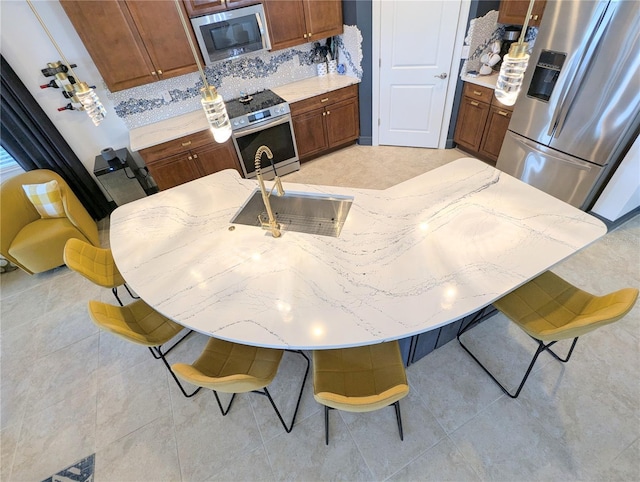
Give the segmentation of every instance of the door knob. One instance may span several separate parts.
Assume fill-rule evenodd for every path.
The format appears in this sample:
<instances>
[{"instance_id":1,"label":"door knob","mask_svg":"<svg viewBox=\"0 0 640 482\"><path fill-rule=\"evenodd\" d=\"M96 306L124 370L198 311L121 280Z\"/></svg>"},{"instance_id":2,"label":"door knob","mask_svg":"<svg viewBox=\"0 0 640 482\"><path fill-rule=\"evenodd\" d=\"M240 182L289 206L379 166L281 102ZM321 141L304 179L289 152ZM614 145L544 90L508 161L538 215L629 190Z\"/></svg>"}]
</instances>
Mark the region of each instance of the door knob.
<instances>
[{"instance_id":1,"label":"door knob","mask_svg":"<svg viewBox=\"0 0 640 482\"><path fill-rule=\"evenodd\" d=\"M446 79L448 76L448 74L443 72L444 73L442 73L438 75L434 75L434 77L442 79Z\"/></svg>"}]
</instances>

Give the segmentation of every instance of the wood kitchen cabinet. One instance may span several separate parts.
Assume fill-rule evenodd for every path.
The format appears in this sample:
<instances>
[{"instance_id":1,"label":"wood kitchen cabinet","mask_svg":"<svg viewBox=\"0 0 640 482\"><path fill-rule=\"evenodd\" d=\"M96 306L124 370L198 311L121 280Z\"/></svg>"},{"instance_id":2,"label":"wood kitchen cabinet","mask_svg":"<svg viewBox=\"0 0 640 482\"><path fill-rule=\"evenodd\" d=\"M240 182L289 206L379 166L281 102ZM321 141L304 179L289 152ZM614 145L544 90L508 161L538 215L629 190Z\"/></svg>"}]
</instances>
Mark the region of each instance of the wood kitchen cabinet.
<instances>
[{"instance_id":1,"label":"wood kitchen cabinet","mask_svg":"<svg viewBox=\"0 0 640 482\"><path fill-rule=\"evenodd\" d=\"M491 161L494 165L497 160L508 127L512 112L512 107L506 106L495 99L493 89L469 83L465 83L454 136L454 140L460 148L470 152L480 158Z\"/></svg>"},{"instance_id":2,"label":"wood kitchen cabinet","mask_svg":"<svg viewBox=\"0 0 640 482\"><path fill-rule=\"evenodd\" d=\"M298 153L300 160L305 160L356 140L359 135L359 118L358 85L353 85L338 90L290 104L293 125Z\"/></svg>"},{"instance_id":3,"label":"wood kitchen cabinet","mask_svg":"<svg viewBox=\"0 0 640 482\"><path fill-rule=\"evenodd\" d=\"M524 25L526 15L529 5L529 0L501 0L499 11L498 22L505 24ZM539 26L541 21L544 9L546 5L546 0L536 0L533 7L528 26Z\"/></svg>"},{"instance_id":4,"label":"wood kitchen cabinet","mask_svg":"<svg viewBox=\"0 0 640 482\"><path fill-rule=\"evenodd\" d=\"M260 0L184 0L184 4L190 18L209 14L255 4L261 3Z\"/></svg>"},{"instance_id":5,"label":"wood kitchen cabinet","mask_svg":"<svg viewBox=\"0 0 640 482\"><path fill-rule=\"evenodd\" d=\"M241 169L233 143L231 139L222 144L218 144L214 141L210 131L206 130L157 145L139 151L159 189L164 190L228 168L236 169L241 174Z\"/></svg>"},{"instance_id":6,"label":"wood kitchen cabinet","mask_svg":"<svg viewBox=\"0 0 640 482\"><path fill-rule=\"evenodd\" d=\"M282 49L329 37L343 33L342 0L264 0L263 3L271 42L272 50Z\"/></svg>"},{"instance_id":7,"label":"wood kitchen cabinet","mask_svg":"<svg viewBox=\"0 0 640 482\"><path fill-rule=\"evenodd\" d=\"M161 0L129 0L125 1L101 0L90 1L74 0L60 0L62 6L106 83L109 90L113 92L197 71L197 67L174 3Z\"/></svg>"}]
</instances>

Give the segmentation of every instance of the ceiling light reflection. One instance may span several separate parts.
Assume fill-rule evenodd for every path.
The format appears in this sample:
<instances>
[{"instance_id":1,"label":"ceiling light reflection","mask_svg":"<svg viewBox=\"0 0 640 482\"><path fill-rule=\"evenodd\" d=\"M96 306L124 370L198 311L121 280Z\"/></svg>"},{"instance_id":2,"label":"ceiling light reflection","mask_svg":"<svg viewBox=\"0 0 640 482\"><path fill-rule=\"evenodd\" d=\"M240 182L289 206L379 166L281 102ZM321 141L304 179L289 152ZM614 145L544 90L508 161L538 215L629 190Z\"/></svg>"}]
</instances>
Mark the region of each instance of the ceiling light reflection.
<instances>
[{"instance_id":1,"label":"ceiling light reflection","mask_svg":"<svg viewBox=\"0 0 640 482\"><path fill-rule=\"evenodd\" d=\"M279 311L287 313L291 311L291 305L288 303L281 300L277 300L276 302L276 306Z\"/></svg>"},{"instance_id":2,"label":"ceiling light reflection","mask_svg":"<svg viewBox=\"0 0 640 482\"><path fill-rule=\"evenodd\" d=\"M452 285L445 286L443 296L441 302L441 307L444 309L451 309L453 305L457 298L458 291L457 287Z\"/></svg>"},{"instance_id":3,"label":"ceiling light reflection","mask_svg":"<svg viewBox=\"0 0 640 482\"><path fill-rule=\"evenodd\" d=\"M311 327L311 329L312 335L316 338L320 338L324 337L325 331L324 326L318 324Z\"/></svg>"}]
</instances>

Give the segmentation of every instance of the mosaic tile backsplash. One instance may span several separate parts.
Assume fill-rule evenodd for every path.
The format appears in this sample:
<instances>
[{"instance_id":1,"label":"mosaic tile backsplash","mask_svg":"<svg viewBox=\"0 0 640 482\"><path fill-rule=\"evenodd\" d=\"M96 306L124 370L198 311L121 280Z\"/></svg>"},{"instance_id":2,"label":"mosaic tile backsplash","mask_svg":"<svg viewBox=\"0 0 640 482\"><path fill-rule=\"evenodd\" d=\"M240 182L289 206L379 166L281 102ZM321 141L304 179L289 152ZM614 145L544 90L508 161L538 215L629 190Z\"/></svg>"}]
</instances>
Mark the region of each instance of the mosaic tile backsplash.
<instances>
[{"instance_id":1,"label":"mosaic tile backsplash","mask_svg":"<svg viewBox=\"0 0 640 482\"><path fill-rule=\"evenodd\" d=\"M313 60L313 52L314 42L288 49L274 52L260 53L254 56L246 56L236 60L222 61L213 66L204 68L208 80L226 100L240 97L241 92L251 93L316 76L316 66ZM123 119L129 130L200 109L200 89L203 84L199 71L190 74L108 94L114 105L116 114ZM358 27L345 25L343 34L333 38L337 48L337 61L345 65L346 75L362 78L362 36Z\"/></svg>"},{"instance_id":2,"label":"mosaic tile backsplash","mask_svg":"<svg viewBox=\"0 0 640 482\"><path fill-rule=\"evenodd\" d=\"M499 12L492 10L482 17L472 19L465 40L465 44L469 46L469 57L464 63L460 74L463 75L470 71L479 71L482 64L480 57L489 50L491 44L495 41L501 41L505 32L505 25L497 23ZM528 27L525 37L525 41L529 43L529 51L533 48L538 29L537 27Z\"/></svg>"}]
</instances>

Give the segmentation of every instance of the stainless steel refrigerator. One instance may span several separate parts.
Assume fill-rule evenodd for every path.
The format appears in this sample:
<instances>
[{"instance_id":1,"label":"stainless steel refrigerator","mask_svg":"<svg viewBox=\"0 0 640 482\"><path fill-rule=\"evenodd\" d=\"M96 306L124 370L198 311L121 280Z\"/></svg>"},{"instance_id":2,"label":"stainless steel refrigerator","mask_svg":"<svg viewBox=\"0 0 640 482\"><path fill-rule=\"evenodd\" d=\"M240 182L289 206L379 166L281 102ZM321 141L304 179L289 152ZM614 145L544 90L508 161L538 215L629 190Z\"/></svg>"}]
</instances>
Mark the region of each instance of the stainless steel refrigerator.
<instances>
[{"instance_id":1,"label":"stainless steel refrigerator","mask_svg":"<svg viewBox=\"0 0 640 482\"><path fill-rule=\"evenodd\" d=\"M519 95L497 163L497 168L579 208L588 209L636 136L640 127L640 5L636 0L622 1L573 1L558 0L548 2Z\"/></svg>"}]
</instances>

